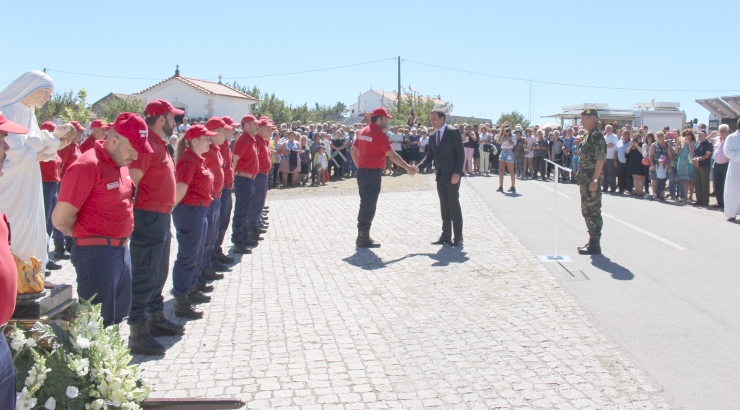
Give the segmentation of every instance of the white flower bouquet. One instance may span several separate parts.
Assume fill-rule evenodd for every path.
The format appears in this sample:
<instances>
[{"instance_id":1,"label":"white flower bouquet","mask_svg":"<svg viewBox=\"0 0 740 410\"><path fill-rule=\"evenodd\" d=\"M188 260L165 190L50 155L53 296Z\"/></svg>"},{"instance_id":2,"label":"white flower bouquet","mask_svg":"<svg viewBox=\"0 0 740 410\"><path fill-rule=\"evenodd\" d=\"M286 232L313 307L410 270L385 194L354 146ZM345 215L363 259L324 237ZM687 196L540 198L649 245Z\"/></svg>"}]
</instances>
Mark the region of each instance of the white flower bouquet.
<instances>
[{"instance_id":1,"label":"white flower bouquet","mask_svg":"<svg viewBox=\"0 0 740 410\"><path fill-rule=\"evenodd\" d=\"M140 409L140 403L150 394L150 388L140 375L138 365L129 364L132 358L126 345L119 334L117 325L105 328L100 314L101 304L92 305L89 301L80 300L76 306L76 317L72 322L62 321L45 324L38 321L28 333L16 327L6 335L12 351L17 381L16 389L17 393L16 407L21 410L38 409L68 409L72 410L91 409L96 410L113 408Z\"/></svg>"}]
</instances>

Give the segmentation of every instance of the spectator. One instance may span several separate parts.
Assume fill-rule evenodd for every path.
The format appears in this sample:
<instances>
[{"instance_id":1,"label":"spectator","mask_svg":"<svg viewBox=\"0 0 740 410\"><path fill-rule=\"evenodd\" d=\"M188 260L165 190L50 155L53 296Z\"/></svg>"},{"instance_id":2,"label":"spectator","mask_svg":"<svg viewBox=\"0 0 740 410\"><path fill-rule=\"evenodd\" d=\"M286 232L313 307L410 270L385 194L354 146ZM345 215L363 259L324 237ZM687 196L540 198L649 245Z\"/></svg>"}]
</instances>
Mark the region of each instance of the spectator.
<instances>
[{"instance_id":1,"label":"spectator","mask_svg":"<svg viewBox=\"0 0 740 410\"><path fill-rule=\"evenodd\" d=\"M534 156L533 149L533 145L536 140L536 138L532 136L532 128L525 128L525 136L524 138L527 144L525 148L524 177L527 178L531 177L534 173L534 162L533 160Z\"/></svg>"},{"instance_id":2,"label":"spectator","mask_svg":"<svg viewBox=\"0 0 740 410\"><path fill-rule=\"evenodd\" d=\"M572 128L569 128L565 130L566 134L563 140L564 149L563 150L564 155L563 160L563 166L567 168L572 168L572 146L574 142L574 132ZM571 180L575 182L575 173L571 171ZM566 178L563 182L567 181Z\"/></svg>"},{"instance_id":3,"label":"spectator","mask_svg":"<svg viewBox=\"0 0 740 410\"><path fill-rule=\"evenodd\" d=\"M517 178L522 178L524 171L524 164L526 151L526 147L527 143L523 136L523 132L521 128L517 128L513 131L516 137L516 145L514 146L515 162L514 168Z\"/></svg>"},{"instance_id":4,"label":"spectator","mask_svg":"<svg viewBox=\"0 0 740 410\"><path fill-rule=\"evenodd\" d=\"M283 143L279 152L281 152L280 172L282 175L283 186L288 188L288 178L290 174L292 187L296 187L298 183L298 174L301 171L299 157L300 147L300 143L295 140L295 132L291 130L287 131L288 141Z\"/></svg>"},{"instance_id":5,"label":"spectator","mask_svg":"<svg viewBox=\"0 0 740 410\"><path fill-rule=\"evenodd\" d=\"M700 130L698 134L698 141L694 146L694 157L691 159L694 166L694 183L696 190L697 201L692 205L699 206L708 206L709 202L709 179L711 163L711 158L713 151L713 146L707 139L707 134L705 130Z\"/></svg>"},{"instance_id":6,"label":"spectator","mask_svg":"<svg viewBox=\"0 0 740 410\"><path fill-rule=\"evenodd\" d=\"M403 158L404 155L403 150L403 143L404 137L400 130L396 127L391 127L391 133L389 136L389 141L390 139L392 149L401 157ZM394 164L390 163L390 160L387 160L387 164L389 164L392 171L393 175L400 174L401 172L399 167Z\"/></svg>"},{"instance_id":7,"label":"spectator","mask_svg":"<svg viewBox=\"0 0 740 410\"><path fill-rule=\"evenodd\" d=\"M356 174L357 168L353 161L352 157L350 154L346 155L345 175L353 178ZM345 148L348 154L351 149L355 142L355 131L350 129L347 133L346 141L347 140L346 148Z\"/></svg>"},{"instance_id":8,"label":"spectator","mask_svg":"<svg viewBox=\"0 0 740 410\"><path fill-rule=\"evenodd\" d=\"M643 159L643 163L645 167L646 182L645 189L645 193L644 198L649 199L650 197L649 192L649 188L651 185L651 181L652 179L650 171L651 164L650 159L652 146L655 144L655 135L651 132L647 132L647 133L643 142L642 151Z\"/></svg>"},{"instance_id":9,"label":"spectator","mask_svg":"<svg viewBox=\"0 0 740 410\"><path fill-rule=\"evenodd\" d=\"M185 136L184 135L190 127L189 121L188 117L183 117L182 124L177 127L178 134L181 136Z\"/></svg>"},{"instance_id":10,"label":"spectator","mask_svg":"<svg viewBox=\"0 0 740 410\"><path fill-rule=\"evenodd\" d=\"M654 199L664 201L665 199L663 193L666 187L667 178L668 174L667 172L669 165L667 156L663 155L659 158L656 168L657 186L654 192Z\"/></svg>"},{"instance_id":11,"label":"spectator","mask_svg":"<svg viewBox=\"0 0 740 410\"><path fill-rule=\"evenodd\" d=\"M563 143L560 137L560 131L554 130L551 135L549 146L551 155L550 160L557 164L562 166L563 162ZM560 181L562 172L561 170L555 177Z\"/></svg>"},{"instance_id":12,"label":"spectator","mask_svg":"<svg viewBox=\"0 0 740 410\"><path fill-rule=\"evenodd\" d=\"M726 139L730 132L730 128L726 123L719 126L719 134L714 142L714 164L713 175L714 193L718 203L713 206L722 209L724 208L724 194L725 182L728 169L729 159L724 153L723 146Z\"/></svg>"},{"instance_id":13,"label":"spectator","mask_svg":"<svg viewBox=\"0 0 740 410\"><path fill-rule=\"evenodd\" d=\"M604 165L603 172L604 177L603 180L603 192L611 191L612 193L616 191L616 169L614 161L606 161ZM608 160L614 158L614 152L616 145L619 140L619 137L613 133L613 125L606 125L604 135L607 147L607 151L606 156Z\"/></svg>"},{"instance_id":14,"label":"spectator","mask_svg":"<svg viewBox=\"0 0 740 410\"><path fill-rule=\"evenodd\" d=\"M546 180L545 166L545 162L544 160L547 155L548 148L548 144L544 139L544 131L540 128L537 132L537 138L533 145L533 162L534 166L533 175L533 179L537 179L538 173L542 180Z\"/></svg>"},{"instance_id":15,"label":"spectator","mask_svg":"<svg viewBox=\"0 0 740 410\"><path fill-rule=\"evenodd\" d=\"M661 156L665 156L670 159L672 156L670 145L666 142L665 133L661 130L657 135L657 141L652 145L649 158L650 164L650 172L651 186L653 193L652 199L658 199L660 193L655 191L658 187L657 174L657 168L658 162ZM666 172L670 169L670 163L668 163Z\"/></svg>"},{"instance_id":16,"label":"spectator","mask_svg":"<svg viewBox=\"0 0 740 410\"><path fill-rule=\"evenodd\" d=\"M492 136L488 133L488 129L485 125L480 128L479 141L480 147L480 151L479 155L480 157L479 166L478 170L480 174L488 175L490 167L490 154L494 146L491 143Z\"/></svg>"},{"instance_id":17,"label":"spectator","mask_svg":"<svg viewBox=\"0 0 740 410\"><path fill-rule=\"evenodd\" d=\"M516 143L516 137L511 132L511 127L509 123L505 122L502 127L497 138L498 142L501 146L500 162L499 169L499 187L496 192L503 192L503 186L504 174L507 170L511 179L511 186L508 192L516 193L515 183L516 179L516 175L514 171L514 166L515 158L513 149Z\"/></svg>"},{"instance_id":18,"label":"spectator","mask_svg":"<svg viewBox=\"0 0 740 410\"><path fill-rule=\"evenodd\" d=\"M644 143L642 142L639 134L635 134L631 140L625 151L627 159L627 173L632 175L632 178L634 187L632 194L636 196L641 197L645 194L644 190L646 185L646 180L647 168L644 164L643 147Z\"/></svg>"},{"instance_id":19,"label":"spectator","mask_svg":"<svg viewBox=\"0 0 740 410\"><path fill-rule=\"evenodd\" d=\"M411 129L411 133L408 138L409 165L416 166L420 162L421 144L421 136L415 127Z\"/></svg>"},{"instance_id":20,"label":"spectator","mask_svg":"<svg viewBox=\"0 0 740 410\"><path fill-rule=\"evenodd\" d=\"M302 186L306 186L309 171L311 167L310 166L312 162L312 158L310 146L307 143L307 136L303 135L300 139L300 167L300 182Z\"/></svg>"},{"instance_id":21,"label":"spectator","mask_svg":"<svg viewBox=\"0 0 740 410\"><path fill-rule=\"evenodd\" d=\"M682 139L676 142L677 162L677 181L683 185L682 196L681 194L677 203L682 204L690 202L693 196L694 190L694 167L690 159L694 156L693 149L695 142L695 136L694 131L690 128L686 128L682 134Z\"/></svg>"},{"instance_id":22,"label":"spectator","mask_svg":"<svg viewBox=\"0 0 740 410\"><path fill-rule=\"evenodd\" d=\"M325 152L325 148L323 144L318 146L318 151L314 155L313 166L316 171L316 183L311 185L317 186L320 185L325 185L325 174L328 167L328 156Z\"/></svg>"},{"instance_id":23,"label":"spectator","mask_svg":"<svg viewBox=\"0 0 740 410\"><path fill-rule=\"evenodd\" d=\"M582 140L579 133L579 136L575 137L572 144L571 149L571 170L572 168L571 176L571 180L575 182L575 176L578 172L579 168L579 164L581 144Z\"/></svg>"},{"instance_id":24,"label":"spectator","mask_svg":"<svg viewBox=\"0 0 740 410\"><path fill-rule=\"evenodd\" d=\"M622 138L617 143L615 147L615 156L614 161L616 166L618 179L618 193L622 194L632 190L632 181L631 174L627 172L627 160L626 151L631 143L631 132L625 129L622 133Z\"/></svg>"},{"instance_id":25,"label":"spectator","mask_svg":"<svg viewBox=\"0 0 740 410\"><path fill-rule=\"evenodd\" d=\"M463 169L464 175L470 175L473 170L473 160L474 152L478 144L477 137L470 127L466 126L463 130L462 135L464 151L465 156Z\"/></svg>"}]
</instances>

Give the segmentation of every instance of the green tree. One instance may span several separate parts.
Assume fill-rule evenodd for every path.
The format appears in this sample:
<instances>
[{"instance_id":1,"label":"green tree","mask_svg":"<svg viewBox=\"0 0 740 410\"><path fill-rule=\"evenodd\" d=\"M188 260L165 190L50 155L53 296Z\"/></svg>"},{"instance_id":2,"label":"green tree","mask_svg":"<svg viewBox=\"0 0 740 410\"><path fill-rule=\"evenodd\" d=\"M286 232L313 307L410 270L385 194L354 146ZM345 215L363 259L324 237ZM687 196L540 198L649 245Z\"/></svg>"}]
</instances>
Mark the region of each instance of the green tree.
<instances>
[{"instance_id":1,"label":"green tree","mask_svg":"<svg viewBox=\"0 0 740 410\"><path fill-rule=\"evenodd\" d=\"M530 127L530 121L522 114L515 110L509 113L503 113L499 118L497 124L502 124L508 121L514 128L518 123L524 128Z\"/></svg>"},{"instance_id":2,"label":"green tree","mask_svg":"<svg viewBox=\"0 0 740 410\"><path fill-rule=\"evenodd\" d=\"M400 109L397 101L390 101L385 104L385 108L392 117L391 124L396 125L406 125L409 114L413 113L415 117L419 119L422 124L429 123L429 116L432 110L435 109L435 103L433 98L428 96L415 95L409 86L406 91L402 91ZM444 109L448 108L446 104L439 108Z\"/></svg>"},{"instance_id":3,"label":"green tree","mask_svg":"<svg viewBox=\"0 0 740 410\"><path fill-rule=\"evenodd\" d=\"M348 110L347 105L342 102L337 102L332 109L332 111L341 117L344 117L344 115Z\"/></svg>"},{"instance_id":4,"label":"green tree","mask_svg":"<svg viewBox=\"0 0 740 410\"><path fill-rule=\"evenodd\" d=\"M143 116L145 105L141 100L132 96L124 98L113 98L101 105L102 110L99 114L100 118L107 122L113 122L120 113L127 112L136 113Z\"/></svg>"},{"instance_id":5,"label":"green tree","mask_svg":"<svg viewBox=\"0 0 740 410\"><path fill-rule=\"evenodd\" d=\"M86 99L87 95L85 88L78 90L76 94L72 90L59 92L55 92L46 104L47 120L52 120L56 118L61 118L63 122L67 122L75 120L84 125L88 123L93 115L91 108ZM43 109L37 109L36 113L37 121L41 124Z\"/></svg>"}]
</instances>

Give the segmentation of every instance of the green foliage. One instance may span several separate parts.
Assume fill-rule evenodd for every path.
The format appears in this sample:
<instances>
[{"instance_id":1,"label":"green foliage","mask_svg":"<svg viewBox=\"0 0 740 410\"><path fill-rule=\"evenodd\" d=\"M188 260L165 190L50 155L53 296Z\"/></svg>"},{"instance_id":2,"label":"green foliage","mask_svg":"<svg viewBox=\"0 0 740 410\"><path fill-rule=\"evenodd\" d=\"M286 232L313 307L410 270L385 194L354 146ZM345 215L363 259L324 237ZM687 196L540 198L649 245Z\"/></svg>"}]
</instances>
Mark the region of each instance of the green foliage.
<instances>
[{"instance_id":1,"label":"green foliage","mask_svg":"<svg viewBox=\"0 0 740 410\"><path fill-rule=\"evenodd\" d=\"M502 124L507 121L514 127L519 123L524 128L530 127L530 121L522 114L515 110L510 113L502 113L498 120L496 124Z\"/></svg>"},{"instance_id":2,"label":"green foliage","mask_svg":"<svg viewBox=\"0 0 740 410\"><path fill-rule=\"evenodd\" d=\"M65 123L75 120L84 125L88 123L93 115L91 107L87 102L87 93L84 88L79 90L75 94L72 90L54 93L51 98L45 105L47 114L46 116L47 122L58 117ZM38 123L42 123L43 108L35 110Z\"/></svg>"},{"instance_id":3,"label":"green foliage","mask_svg":"<svg viewBox=\"0 0 740 410\"><path fill-rule=\"evenodd\" d=\"M101 105L101 112L98 114L100 118L107 122L113 122L120 113L127 112L135 113L143 116L145 105L141 100L132 96L125 98L117 98L115 97L110 99Z\"/></svg>"},{"instance_id":4,"label":"green foliage","mask_svg":"<svg viewBox=\"0 0 740 410\"><path fill-rule=\"evenodd\" d=\"M435 107L435 103L433 98L428 96L414 95L409 85L407 90L402 90L400 109L397 101L390 101L384 106L388 112L393 118L390 123L393 125L403 125L407 124L408 116L412 114L423 124L428 123L430 114ZM439 108L445 109L447 105Z\"/></svg>"}]
</instances>

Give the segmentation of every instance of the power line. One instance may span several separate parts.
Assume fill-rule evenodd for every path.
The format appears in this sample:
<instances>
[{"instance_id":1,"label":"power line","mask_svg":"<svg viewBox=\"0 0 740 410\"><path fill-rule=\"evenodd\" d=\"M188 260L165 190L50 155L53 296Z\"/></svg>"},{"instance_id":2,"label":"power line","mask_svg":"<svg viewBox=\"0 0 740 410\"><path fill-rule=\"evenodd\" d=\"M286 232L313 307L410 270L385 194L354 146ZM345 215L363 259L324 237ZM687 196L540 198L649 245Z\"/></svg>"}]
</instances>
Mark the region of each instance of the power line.
<instances>
[{"instance_id":1,"label":"power line","mask_svg":"<svg viewBox=\"0 0 740 410\"><path fill-rule=\"evenodd\" d=\"M397 57L390 58L372 61L360 63L346 65L326 68L293 72L273 74L257 75L252 76L230 77L224 77L224 79L238 79L257 78L290 75L309 73L316 72L325 71L358 66L372 64L380 62L392 60L396 60Z\"/></svg>"},{"instance_id":2,"label":"power line","mask_svg":"<svg viewBox=\"0 0 740 410\"><path fill-rule=\"evenodd\" d=\"M739 90L711 90L689 89L660 89L636 88L600 86L576 84L533 80L522 78L510 77L492 74L476 72L472 71L453 68L409 60L403 60L412 63L437 68L452 71L497 78L525 82L529 82L543 84L573 87L603 89L615 90L634 91L670 92L738 92Z\"/></svg>"},{"instance_id":3,"label":"power line","mask_svg":"<svg viewBox=\"0 0 740 410\"><path fill-rule=\"evenodd\" d=\"M117 76L94 74L73 72L49 68L47 71L52 71L69 74L85 76L99 77L110 78L122 79L141 80L151 80L162 81L162 78L156 78L134 77Z\"/></svg>"}]
</instances>

